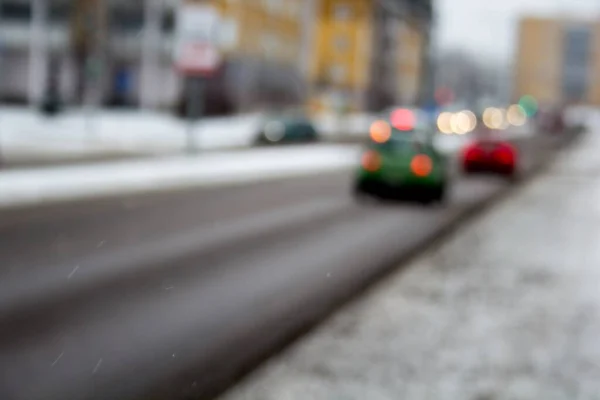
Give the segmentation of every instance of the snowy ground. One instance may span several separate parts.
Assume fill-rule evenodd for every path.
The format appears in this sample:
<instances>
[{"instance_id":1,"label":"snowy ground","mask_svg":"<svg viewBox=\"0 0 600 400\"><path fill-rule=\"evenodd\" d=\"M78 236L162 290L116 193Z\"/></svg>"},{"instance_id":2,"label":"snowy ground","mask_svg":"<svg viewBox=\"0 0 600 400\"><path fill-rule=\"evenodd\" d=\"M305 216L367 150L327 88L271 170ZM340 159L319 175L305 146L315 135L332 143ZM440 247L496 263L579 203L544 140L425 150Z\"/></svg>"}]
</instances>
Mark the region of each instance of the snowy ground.
<instances>
[{"instance_id":1,"label":"snowy ground","mask_svg":"<svg viewBox=\"0 0 600 400\"><path fill-rule=\"evenodd\" d=\"M139 193L190 187L228 185L244 182L249 182L348 169L358 163L360 148L357 146L329 144L320 146L306 146L256 149L240 152L209 153L201 156L135 160L93 165L79 165L37 169L11 170L0 173L0 208L29 205L38 205L57 201L94 198L107 195Z\"/></svg>"},{"instance_id":2,"label":"snowy ground","mask_svg":"<svg viewBox=\"0 0 600 400\"><path fill-rule=\"evenodd\" d=\"M221 152L200 153L196 156L174 156L149 159L91 163L91 155L115 152L130 153L180 153L183 148L185 127L184 123L164 114L148 113L109 113L96 115L91 136L85 136L85 118L79 114L67 114L61 118L45 121L43 117L24 110L7 112L0 113L0 136L3 140L0 146L4 160L9 162L20 157L33 158L89 155L85 165L68 165L38 168L0 170L0 207L11 207L19 205L33 205L61 200L91 198L98 196L160 190L169 190L174 188L226 184L337 170L357 165L360 147L354 144L324 144L289 147L248 149L242 153L226 149L235 145L249 145L260 121L260 115L215 119L205 122L197 128L205 148L221 147ZM469 135L440 135L436 137L435 143L439 150L452 156L471 139ZM353 116L344 121L349 127L344 134L365 136L368 131L368 116ZM508 139L533 134L528 127L502 132ZM332 120L330 125L327 132L333 132L336 120Z\"/></svg>"},{"instance_id":3,"label":"snowy ground","mask_svg":"<svg viewBox=\"0 0 600 400\"><path fill-rule=\"evenodd\" d=\"M362 299L348 307L319 329L266 366L225 396L223 400L309 400L488 399L551 400L600 399L600 173L600 138L595 130L575 149L563 155L546 174L522 188L516 194L437 249L408 265Z\"/></svg>"},{"instance_id":4,"label":"snowy ground","mask_svg":"<svg viewBox=\"0 0 600 400\"><path fill-rule=\"evenodd\" d=\"M0 154L6 163L79 159L141 155L170 154L183 152L187 145L191 131L195 147L203 150L248 147L253 143L266 115L259 113L207 119L192 125L169 114L146 111L114 111L102 110L92 114L75 110L66 112L55 118L45 117L28 108L4 107L0 109ZM367 136L370 124L376 116L368 114L356 114L341 118L331 115L321 115L314 118L315 126L325 139L338 140ZM513 129L508 133L519 135L523 130L532 131L531 126L523 129ZM442 138L442 147L458 140Z\"/></svg>"},{"instance_id":5,"label":"snowy ground","mask_svg":"<svg viewBox=\"0 0 600 400\"><path fill-rule=\"evenodd\" d=\"M217 118L208 118L190 126L186 121L165 113L145 111L110 111L104 110L94 113L88 113L81 111L68 111L55 118L49 118L25 108L6 108L0 108L0 149L6 158L11 159L38 157L79 157L83 155L112 154L162 154L182 151L187 145L190 131L196 146L200 149L216 149L238 147L246 147L252 144L265 116L259 113ZM342 121L335 117L324 115L314 120L318 129L327 138L337 135L342 131L349 136L365 134L373 117L366 115L353 115Z\"/></svg>"}]
</instances>

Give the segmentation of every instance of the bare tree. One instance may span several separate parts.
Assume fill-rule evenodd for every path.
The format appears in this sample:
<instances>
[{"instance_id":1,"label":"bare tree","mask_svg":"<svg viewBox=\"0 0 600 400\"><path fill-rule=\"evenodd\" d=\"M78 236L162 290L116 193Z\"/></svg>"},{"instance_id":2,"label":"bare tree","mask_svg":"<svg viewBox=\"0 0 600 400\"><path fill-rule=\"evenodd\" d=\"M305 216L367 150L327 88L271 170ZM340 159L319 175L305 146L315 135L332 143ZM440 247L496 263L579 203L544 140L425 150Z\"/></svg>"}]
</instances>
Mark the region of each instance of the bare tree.
<instances>
[{"instance_id":1,"label":"bare tree","mask_svg":"<svg viewBox=\"0 0 600 400\"><path fill-rule=\"evenodd\" d=\"M459 50L451 50L440 54L434 59L435 66L436 82L440 85L451 88L454 92L456 98L469 103L475 103L481 98L486 96L491 97L498 97L501 92L502 79L503 73L502 68L498 62L494 60L482 60L469 54Z\"/></svg>"}]
</instances>

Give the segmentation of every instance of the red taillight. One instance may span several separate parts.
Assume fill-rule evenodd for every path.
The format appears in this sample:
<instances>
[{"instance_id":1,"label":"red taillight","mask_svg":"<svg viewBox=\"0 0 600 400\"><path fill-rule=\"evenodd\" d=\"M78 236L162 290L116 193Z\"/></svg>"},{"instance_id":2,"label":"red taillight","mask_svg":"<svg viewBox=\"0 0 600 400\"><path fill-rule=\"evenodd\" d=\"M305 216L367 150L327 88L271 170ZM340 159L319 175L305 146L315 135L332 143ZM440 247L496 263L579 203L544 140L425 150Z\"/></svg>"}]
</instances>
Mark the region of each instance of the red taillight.
<instances>
[{"instance_id":1,"label":"red taillight","mask_svg":"<svg viewBox=\"0 0 600 400\"><path fill-rule=\"evenodd\" d=\"M374 172L378 171L381 167L381 156L377 152L373 151L369 151L364 153L361 159L361 165L363 169L370 172Z\"/></svg>"},{"instance_id":2,"label":"red taillight","mask_svg":"<svg viewBox=\"0 0 600 400\"><path fill-rule=\"evenodd\" d=\"M484 158L486 154L485 153L482 149L475 147L471 147L466 150L464 154L464 159L467 161L480 161Z\"/></svg>"},{"instance_id":3,"label":"red taillight","mask_svg":"<svg viewBox=\"0 0 600 400\"><path fill-rule=\"evenodd\" d=\"M501 145L493 151L492 156L495 160L503 164L510 164L514 162L515 156L515 151L512 146L508 145Z\"/></svg>"},{"instance_id":4,"label":"red taillight","mask_svg":"<svg viewBox=\"0 0 600 400\"><path fill-rule=\"evenodd\" d=\"M413 157L411 161L410 167L413 174L420 177L424 177L428 176L431 172L433 168L433 164L431 158L424 154L420 154Z\"/></svg>"}]
</instances>

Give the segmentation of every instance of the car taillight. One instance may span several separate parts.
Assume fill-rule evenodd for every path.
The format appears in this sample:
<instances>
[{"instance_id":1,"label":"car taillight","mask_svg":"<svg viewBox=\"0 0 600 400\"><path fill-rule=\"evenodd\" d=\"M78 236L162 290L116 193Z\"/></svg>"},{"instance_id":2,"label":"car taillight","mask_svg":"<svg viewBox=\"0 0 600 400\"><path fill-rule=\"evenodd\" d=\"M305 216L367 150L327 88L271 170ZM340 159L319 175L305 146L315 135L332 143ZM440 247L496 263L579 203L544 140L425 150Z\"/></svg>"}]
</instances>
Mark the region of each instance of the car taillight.
<instances>
[{"instance_id":1,"label":"car taillight","mask_svg":"<svg viewBox=\"0 0 600 400\"><path fill-rule=\"evenodd\" d=\"M510 164L513 160L513 155L512 151L505 148L499 148L493 152L493 155L494 159L501 163L506 164Z\"/></svg>"},{"instance_id":2,"label":"car taillight","mask_svg":"<svg viewBox=\"0 0 600 400\"><path fill-rule=\"evenodd\" d=\"M417 176L422 177L428 176L431 172L433 168L433 164L431 158L424 154L420 154L413 157L411 161L410 167L413 174Z\"/></svg>"},{"instance_id":3,"label":"car taillight","mask_svg":"<svg viewBox=\"0 0 600 400\"><path fill-rule=\"evenodd\" d=\"M381 156L377 152L373 151L369 151L364 153L361 159L361 165L363 169L370 172L374 172L378 171L381 167Z\"/></svg>"},{"instance_id":4,"label":"car taillight","mask_svg":"<svg viewBox=\"0 0 600 400\"><path fill-rule=\"evenodd\" d=\"M468 161L477 161L482 159L485 158L485 153L482 149L475 147L471 147L467 149L466 150L464 154L464 159Z\"/></svg>"}]
</instances>

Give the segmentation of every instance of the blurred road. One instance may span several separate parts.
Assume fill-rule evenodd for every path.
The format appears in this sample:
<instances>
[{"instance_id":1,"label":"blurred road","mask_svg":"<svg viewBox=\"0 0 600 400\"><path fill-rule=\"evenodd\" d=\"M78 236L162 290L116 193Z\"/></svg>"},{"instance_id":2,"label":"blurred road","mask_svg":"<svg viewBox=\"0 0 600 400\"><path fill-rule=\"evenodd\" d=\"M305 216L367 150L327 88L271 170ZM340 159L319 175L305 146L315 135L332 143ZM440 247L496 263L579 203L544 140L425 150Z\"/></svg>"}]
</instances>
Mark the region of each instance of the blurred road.
<instances>
[{"instance_id":1,"label":"blurred road","mask_svg":"<svg viewBox=\"0 0 600 400\"><path fill-rule=\"evenodd\" d=\"M339 173L227 188L192 190L166 194L107 200L0 214L0 370L0 399L73 399L178 398L191 393L203 395L210 389L226 387L239 369L283 341L293 331L318 318L419 243L427 241L464 212L507 187L501 179L486 178L456 179L448 206L430 209L419 206L356 206L349 197L349 175ZM543 157L542 147L522 145L529 157Z\"/></svg>"},{"instance_id":2,"label":"blurred road","mask_svg":"<svg viewBox=\"0 0 600 400\"><path fill-rule=\"evenodd\" d=\"M599 289L600 185L600 136L592 132L572 151L563 154L547 171L437 247L425 253L377 286L361 299L353 303L224 396L221 400L319 400L342 399L348 400L447 399L593 400L599 398L600 388L600 293Z\"/></svg>"}]
</instances>

